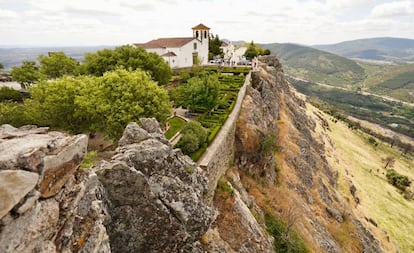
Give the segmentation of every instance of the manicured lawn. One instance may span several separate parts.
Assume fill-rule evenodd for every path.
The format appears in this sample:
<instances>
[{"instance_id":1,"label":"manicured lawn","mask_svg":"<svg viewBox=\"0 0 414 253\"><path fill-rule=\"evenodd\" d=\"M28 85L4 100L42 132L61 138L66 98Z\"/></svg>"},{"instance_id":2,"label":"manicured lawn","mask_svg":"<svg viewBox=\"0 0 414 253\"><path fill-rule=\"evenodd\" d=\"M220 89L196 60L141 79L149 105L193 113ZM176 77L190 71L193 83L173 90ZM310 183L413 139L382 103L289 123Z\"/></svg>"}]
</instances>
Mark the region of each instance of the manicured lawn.
<instances>
[{"instance_id":1,"label":"manicured lawn","mask_svg":"<svg viewBox=\"0 0 414 253\"><path fill-rule=\"evenodd\" d=\"M177 132L181 130L181 129L185 123L186 122L182 119L177 117L173 117L167 122L170 124L170 128L169 129L165 134L166 138L169 139L173 137Z\"/></svg>"}]
</instances>

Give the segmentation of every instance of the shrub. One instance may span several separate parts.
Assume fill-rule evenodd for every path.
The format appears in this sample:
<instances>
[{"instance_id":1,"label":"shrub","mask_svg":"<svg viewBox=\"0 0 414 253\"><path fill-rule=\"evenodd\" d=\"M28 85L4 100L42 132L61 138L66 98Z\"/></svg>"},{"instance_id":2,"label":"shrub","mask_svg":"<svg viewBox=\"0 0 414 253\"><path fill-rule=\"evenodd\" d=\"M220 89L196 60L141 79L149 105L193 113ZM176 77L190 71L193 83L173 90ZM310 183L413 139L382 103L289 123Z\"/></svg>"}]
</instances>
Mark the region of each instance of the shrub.
<instances>
[{"instance_id":1,"label":"shrub","mask_svg":"<svg viewBox=\"0 0 414 253\"><path fill-rule=\"evenodd\" d=\"M182 136L180 140L177 144L177 147L181 148L184 154L190 155L190 154L195 152L196 151L206 142L207 134L206 130L205 130L199 122L195 121L191 121L191 122L186 123L181 132Z\"/></svg>"},{"instance_id":2,"label":"shrub","mask_svg":"<svg viewBox=\"0 0 414 253\"><path fill-rule=\"evenodd\" d=\"M198 150L199 146L199 144L197 136L193 133L186 133L185 135L184 133L176 147L180 147L183 152L183 153L188 155Z\"/></svg>"},{"instance_id":3,"label":"shrub","mask_svg":"<svg viewBox=\"0 0 414 253\"><path fill-rule=\"evenodd\" d=\"M22 104L6 102L2 103L0 103L0 125L5 124L9 124L15 126L13 127L18 127L29 124L32 124L32 120L30 116L30 113L27 112L26 108L27 107Z\"/></svg>"},{"instance_id":4,"label":"shrub","mask_svg":"<svg viewBox=\"0 0 414 253\"><path fill-rule=\"evenodd\" d=\"M400 174L393 169L389 169L391 170L388 170L386 175L388 182L398 188L398 189L405 190L405 188L410 186L411 182L408 178L409 177Z\"/></svg>"},{"instance_id":5,"label":"shrub","mask_svg":"<svg viewBox=\"0 0 414 253\"><path fill-rule=\"evenodd\" d=\"M304 242L295 231L291 230L288 231L288 227L286 223L280 218L275 216L268 212L265 215L265 222L266 228L268 232L274 239L274 248L275 252L282 253L288 252L303 253L309 252Z\"/></svg>"},{"instance_id":6,"label":"shrub","mask_svg":"<svg viewBox=\"0 0 414 253\"><path fill-rule=\"evenodd\" d=\"M23 95L18 91L14 89L7 87L1 87L0 90L0 102L6 101L10 101L19 102L23 101Z\"/></svg>"}]
</instances>

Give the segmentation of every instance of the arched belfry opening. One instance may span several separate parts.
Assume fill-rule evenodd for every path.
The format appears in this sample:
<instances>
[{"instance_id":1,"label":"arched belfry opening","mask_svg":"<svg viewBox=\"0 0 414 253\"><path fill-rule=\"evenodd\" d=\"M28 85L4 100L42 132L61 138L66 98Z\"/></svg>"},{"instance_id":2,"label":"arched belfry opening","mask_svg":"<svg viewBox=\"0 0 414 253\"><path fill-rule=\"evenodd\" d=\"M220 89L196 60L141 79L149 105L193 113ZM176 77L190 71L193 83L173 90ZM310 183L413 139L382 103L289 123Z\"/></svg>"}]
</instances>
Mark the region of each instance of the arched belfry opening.
<instances>
[{"instance_id":1,"label":"arched belfry opening","mask_svg":"<svg viewBox=\"0 0 414 253\"><path fill-rule=\"evenodd\" d=\"M193 37L203 42L209 40L209 32L210 28L200 23L200 24L192 28L193 32Z\"/></svg>"}]
</instances>

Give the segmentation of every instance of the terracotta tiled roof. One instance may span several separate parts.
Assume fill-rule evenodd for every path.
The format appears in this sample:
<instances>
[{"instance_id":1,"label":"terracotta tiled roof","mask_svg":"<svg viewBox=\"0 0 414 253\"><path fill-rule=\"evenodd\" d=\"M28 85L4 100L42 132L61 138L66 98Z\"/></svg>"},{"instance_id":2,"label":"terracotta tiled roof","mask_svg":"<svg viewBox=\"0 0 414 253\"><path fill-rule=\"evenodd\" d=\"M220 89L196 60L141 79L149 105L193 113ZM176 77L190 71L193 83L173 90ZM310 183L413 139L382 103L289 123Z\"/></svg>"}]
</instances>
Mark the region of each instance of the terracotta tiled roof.
<instances>
[{"instance_id":1,"label":"terracotta tiled roof","mask_svg":"<svg viewBox=\"0 0 414 253\"><path fill-rule=\"evenodd\" d=\"M210 30L210 28L200 23L200 24L192 28L194 30Z\"/></svg>"},{"instance_id":2,"label":"terracotta tiled roof","mask_svg":"<svg viewBox=\"0 0 414 253\"><path fill-rule=\"evenodd\" d=\"M154 48L175 48L180 47L188 43L194 39L193 37L187 37L183 38L161 38L154 40L152 40L146 43L140 43L134 44L135 46L140 47L147 49Z\"/></svg>"},{"instance_id":3,"label":"terracotta tiled roof","mask_svg":"<svg viewBox=\"0 0 414 253\"><path fill-rule=\"evenodd\" d=\"M168 52L162 55L164 58L164 56L168 57L177 56L174 52Z\"/></svg>"}]
</instances>

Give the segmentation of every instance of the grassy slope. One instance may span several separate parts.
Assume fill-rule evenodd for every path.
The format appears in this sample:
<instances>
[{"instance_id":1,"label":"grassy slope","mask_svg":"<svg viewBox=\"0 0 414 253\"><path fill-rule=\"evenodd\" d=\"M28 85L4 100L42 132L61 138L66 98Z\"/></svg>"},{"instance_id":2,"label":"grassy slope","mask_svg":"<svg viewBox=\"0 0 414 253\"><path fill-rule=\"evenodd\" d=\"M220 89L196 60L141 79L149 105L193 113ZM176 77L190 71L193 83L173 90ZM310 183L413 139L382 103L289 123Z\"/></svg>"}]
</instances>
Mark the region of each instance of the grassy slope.
<instances>
[{"instance_id":1,"label":"grassy slope","mask_svg":"<svg viewBox=\"0 0 414 253\"><path fill-rule=\"evenodd\" d=\"M374 147L367 142L368 137L362 133L349 130L344 124L339 122L335 124L330 121L330 126L332 130L329 134L335 146L335 158L331 157L330 161L333 167L339 169L339 180L340 190L350 199L348 180L352 180L357 189L356 195L361 199L361 204L357 205L356 209L362 218L366 217L374 219L378 224L379 228L387 232L392 242L395 243L402 252L414 252L414 242L412 239L412 231L414 231L414 200L408 201L391 185L386 180L384 166L381 159L387 156L391 155L397 159L394 169L400 173L406 175L413 181L414 179L414 156L404 157L398 149L391 148L386 144L381 143L378 147Z\"/></svg>"},{"instance_id":2,"label":"grassy slope","mask_svg":"<svg viewBox=\"0 0 414 253\"><path fill-rule=\"evenodd\" d=\"M364 69L354 61L340 56L308 47L292 44L282 44L275 43L271 44L265 44L261 46L264 48L270 49L272 53L276 54L282 62L287 73L293 76L316 82L327 83L335 86L339 86L343 87L357 83L363 80L365 76Z\"/></svg>"}]
</instances>

